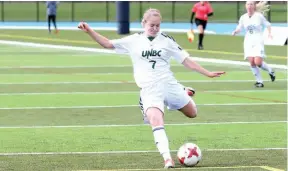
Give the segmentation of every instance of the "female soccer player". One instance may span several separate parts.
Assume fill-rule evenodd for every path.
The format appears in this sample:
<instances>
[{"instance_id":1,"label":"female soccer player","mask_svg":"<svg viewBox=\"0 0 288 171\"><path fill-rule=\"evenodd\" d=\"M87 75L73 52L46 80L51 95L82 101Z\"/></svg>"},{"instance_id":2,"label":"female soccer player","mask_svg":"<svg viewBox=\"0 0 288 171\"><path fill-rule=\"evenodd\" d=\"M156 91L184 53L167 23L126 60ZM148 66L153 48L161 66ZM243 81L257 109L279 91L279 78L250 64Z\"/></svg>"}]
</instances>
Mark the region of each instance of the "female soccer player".
<instances>
[{"instance_id":1,"label":"female soccer player","mask_svg":"<svg viewBox=\"0 0 288 171\"><path fill-rule=\"evenodd\" d=\"M195 22L198 28L199 34L198 49L200 50L204 49L203 48L204 30L206 29L207 21L208 21L208 17L213 15L213 10L209 2L207 1L200 1L193 6L192 11L190 22L191 22L191 26L193 26L193 18L196 13Z\"/></svg>"},{"instance_id":2,"label":"female soccer player","mask_svg":"<svg viewBox=\"0 0 288 171\"><path fill-rule=\"evenodd\" d=\"M263 15L265 12L269 11L268 7L265 2L260 2L257 4L253 1L246 1L246 7L247 13L241 16L237 28L233 31L232 35L235 35L240 32L243 27L246 32L244 42L244 58L249 60L252 72L255 75L256 79L255 87L264 87L263 81L261 75L259 68L268 71L272 82L274 81L276 77L274 71L262 60L266 57L264 48L263 25L267 27L268 33L269 38L272 38L271 31L271 25L266 19Z\"/></svg>"},{"instance_id":3,"label":"female soccer player","mask_svg":"<svg viewBox=\"0 0 288 171\"><path fill-rule=\"evenodd\" d=\"M205 69L191 59L188 53L179 46L172 37L159 31L162 18L159 10L155 9L148 9L144 14L142 22L142 26L144 27L144 32L133 34L120 39L109 40L109 39L92 30L87 23L81 22L77 27L85 32L104 48L113 49L118 53L128 53L132 61L133 65L134 78L137 85L141 89L140 94L143 105L143 112L152 128L155 142L156 145L165 162L164 168L174 168L174 163L170 154L169 144L164 127L164 107L165 105L171 109L179 110L185 115L190 118L196 117L197 111L196 105L183 88L183 86L178 83L170 69L170 59L172 55L175 60L182 64L189 69L194 70L210 78L217 77L225 73L223 72L211 72Z\"/></svg>"}]
</instances>

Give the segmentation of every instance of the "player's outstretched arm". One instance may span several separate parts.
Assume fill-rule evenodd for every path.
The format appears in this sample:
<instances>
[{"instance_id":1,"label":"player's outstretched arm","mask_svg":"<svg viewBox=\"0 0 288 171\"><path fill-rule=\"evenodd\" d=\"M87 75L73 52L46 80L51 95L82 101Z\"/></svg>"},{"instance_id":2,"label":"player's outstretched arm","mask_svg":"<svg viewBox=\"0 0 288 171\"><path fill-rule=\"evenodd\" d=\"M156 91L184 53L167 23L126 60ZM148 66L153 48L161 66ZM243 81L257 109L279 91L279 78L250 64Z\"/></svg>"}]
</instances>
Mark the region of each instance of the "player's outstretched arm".
<instances>
[{"instance_id":1,"label":"player's outstretched arm","mask_svg":"<svg viewBox=\"0 0 288 171\"><path fill-rule=\"evenodd\" d=\"M80 22L78 26L78 28L85 32L99 44L103 47L106 48L110 49L114 49L114 46L110 43L109 39L103 36L96 32L91 28L90 28L88 24L84 22Z\"/></svg>"},{"instance_id":2,"label":"player's outstretched arm","mask_svg":"<svg viewBox=\"0 0 288 171\"><path fill-rule=\"evenodd\" d=\"M206 76L211 78L215 77L219 77L221 75L226 73L223 71L210 72L194 61L189 57L187 57L183 62L182 64L187 68L198 72Z\"/></svg>"},{"instance_id":3,"label":"player's outstretched arm","mask_svg":"<svg viewBox=\"0 0 288 171\"><path fill-rule=\"evenodd\" d=\"M241 32L241 30L243 27L243 20L242 15L239 20L239 22L236 28L232 33L233 36Z\"/></svg>"}]
</instances>

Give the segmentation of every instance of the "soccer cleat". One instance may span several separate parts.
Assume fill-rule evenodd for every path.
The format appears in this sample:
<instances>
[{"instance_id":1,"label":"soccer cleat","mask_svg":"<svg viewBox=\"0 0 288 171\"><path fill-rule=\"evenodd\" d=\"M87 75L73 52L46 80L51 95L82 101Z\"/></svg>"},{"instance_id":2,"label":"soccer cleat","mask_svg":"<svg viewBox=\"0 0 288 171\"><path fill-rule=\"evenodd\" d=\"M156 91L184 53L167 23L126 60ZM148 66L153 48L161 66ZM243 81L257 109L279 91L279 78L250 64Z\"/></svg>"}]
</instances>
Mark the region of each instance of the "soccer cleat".
<instances>
[{"instance_id":1,"label":"soccer cleat","mask_svg":"<svg viewBox=\"0 0 288 171\"><path fill-rule=\"evenodd\" d=\"M275 81L276 77L274 72L270 72L272 73L269 73L272 83L273 82Z\"/></svg>"},{"instance_id":2,"label":"soccer cleat","mask_svg":"<svg viewBox=\"0 0 288 171\"><path fill-rule=\"evenodd\" d=\"M185 87L184 90L186 90L189 96L191 96L191 97L195 95L195 93L196 93L194 89L190 87Z\"/></svg>"},{"instance_id":3,"label":"soccer cleat","mask_svg":"<svg viewBox=\"0 0 288 171\"><path fill-rule=\"evenodd\" d=\"M198 50L203 50L203 48L204 50L203 45L198 45Z\"/></svg>"},{"instance_id":4,"label":"soccer cleat","mask_svg":"<svg viewBox=\"0 0 288 171\"><path fill-rule=\"evenodd\" d=\"M167 159L165 162L164 170L165 169L174 168L175 166L174 161L171 159Z\"/></svg>"},{"instance_id":5,"label":"soccer cleat","mask_svg":"<svg viewBox=\"0 0 288 171\"><path fill-rule=\"evenodd\" d=\"M58 34L59 32L58 28L57 30L56 28L54 31L55 34Z\"/></svg>"},{"instance_id":6,"label":"soccer cleat","mask_svg":"<svg viewBox=\"0 0 288 171\"><path fill-rule=\"evenodd\" d=\"M255 85L255 87L260 88L264 87L264 84L259 82L257 82L253 85Z\"/></svg>"}]
</instances>

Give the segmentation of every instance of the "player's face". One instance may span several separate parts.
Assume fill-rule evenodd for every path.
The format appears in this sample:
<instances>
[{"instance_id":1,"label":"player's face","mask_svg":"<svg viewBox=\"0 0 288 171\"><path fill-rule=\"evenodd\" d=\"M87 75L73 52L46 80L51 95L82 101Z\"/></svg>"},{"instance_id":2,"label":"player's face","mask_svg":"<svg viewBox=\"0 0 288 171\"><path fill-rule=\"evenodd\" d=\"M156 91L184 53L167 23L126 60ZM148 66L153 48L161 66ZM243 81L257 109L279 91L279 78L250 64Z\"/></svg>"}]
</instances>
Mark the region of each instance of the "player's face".
<instances>
[{"instance_id":1,"label":"player's face","mask_svg":"<svg viewBox=\"0 0 288 171\"><path fill-rule=\"evenodd\" d=\"M144 26L145 32L148 36L152 36L155 37L159 31L160 29L160 24L161 22L160 17L156 16L151 16L150 15L149 20L148 19Z\"/></svg>"},{"instance_id":2,"label":"player's face","mask_svg":"<svg viewBox=\"0 0 288 171\"><path fill-rule=\"evenodd\" d=\"M246 8L247 12L249 12L250 13L255 11L255 3L252 1L247 1L246 4Z\"/></svg>"}]
</instances>

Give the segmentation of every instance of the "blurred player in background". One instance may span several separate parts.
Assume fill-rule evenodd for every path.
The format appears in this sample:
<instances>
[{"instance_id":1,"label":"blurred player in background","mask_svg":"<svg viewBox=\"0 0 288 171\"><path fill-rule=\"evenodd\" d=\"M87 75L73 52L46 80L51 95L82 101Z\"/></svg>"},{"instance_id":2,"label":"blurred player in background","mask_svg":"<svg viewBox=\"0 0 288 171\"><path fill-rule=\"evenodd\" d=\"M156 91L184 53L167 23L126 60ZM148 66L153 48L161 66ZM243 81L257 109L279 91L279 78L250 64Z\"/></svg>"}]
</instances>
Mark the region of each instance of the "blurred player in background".
<instances>
[{"instance_id":1,"label":"blurred player in background","mask_svg":"<svg viewBox=\"0 0 288 171\"><path fill-rule=\"evenodd\" d=\"M240 17L238 27L234 30L232 34L235 35L240 32L243 27L246 32L244 42L244 58L249 60L252 71L256 78L255 87L264 87L263 81L261 75L259 68L260 68L268 72L270 76L272 83L276 78L274 71L262 60L266 57L265 53L264 48L263 26L267 27L268 33L269 38L272 38L271 31L271 25L266 19L263 14L269 11L269 6L264 2L260 2L257 4L253 1L246 1L246 7L247 13L246 13Z\"/></svg>"},{"instance_id":2,"label":"blurred player in background","mask_svg":"<svg viewBox=\"0 0 288 171\"><path fill-rule=\"evenodd\" d=\"M170 69L170 58L173 57L178 62L182 64L189 69L194 70L210 78L217 77L225 73L223 72L211 72L205 69L191 59L188 53L180 47L172 37L159 31L162 18L159 10L155 9L148 9L144 14L142 21L142 25L144 28L144 32L137 33L118 39L110 40L91 29L87 23L83 22L79 23L78 28L89 34L93 39L103 47L109 49L114 49L118 53L124 53L129 54L133 65L134 78L137 85L141 90L140 93L142 104L144 117L149 123L152 128L155 143L160 153L163 157L165 165L164 168L174 168L174 162L170 153L169 142L164 127L164 107L166 106L173 110L173 109L181 111L185 115L190 118L196 117L197 113L197 109L194 102L183 88L183 86L178 83Z\"/></svg>"},{"instance_id":3,"label":"blurred player in background","mask_svg":"<svg viewBox=\"0 0 288 171\"><path fill-rule=\"evenodd\" d=\"M205 31L207 25L208 19L208 17L213 15L213 10L209 2L207 1L200 1L193 6L192 11L190 22L191 22L191 25L192 29L194 16L196 13L195 20L195 24L197 25L199 33L198 48L200 50L204 49L203 48L204 31Z\"/></svg>"},{"instance_id":4,"label":"blurred player in background","mask_svg":"<svg viewBox=\"0 0 288 171\"><path fill-rule=\"evenodd\" d=\"M50 24L51 26L51 21L52 21L54 26L55 32L57 35L58 31L56 24L57 8L58 2L56 1L47 1L46 4L47 9L47 13L48 29L49 33L51 33Z\"/></svg>"}]
</instances>

